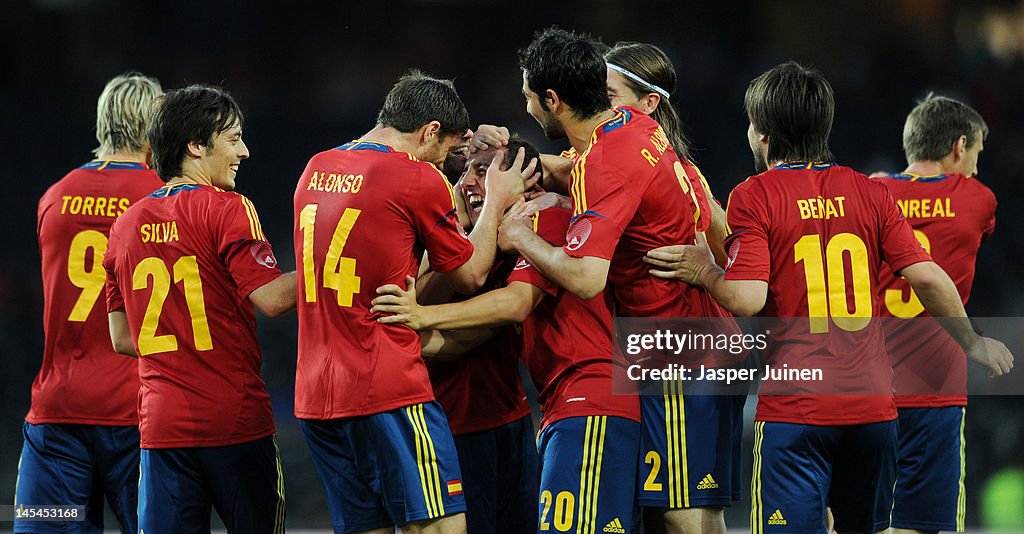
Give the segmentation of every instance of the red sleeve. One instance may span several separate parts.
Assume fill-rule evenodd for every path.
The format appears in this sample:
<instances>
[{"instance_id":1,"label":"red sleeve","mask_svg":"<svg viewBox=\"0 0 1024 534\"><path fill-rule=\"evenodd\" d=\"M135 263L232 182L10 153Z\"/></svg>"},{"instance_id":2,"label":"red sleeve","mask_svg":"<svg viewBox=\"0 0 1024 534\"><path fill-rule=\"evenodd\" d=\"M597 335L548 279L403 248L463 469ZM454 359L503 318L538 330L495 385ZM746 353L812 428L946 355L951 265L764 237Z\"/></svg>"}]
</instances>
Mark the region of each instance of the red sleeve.
<instances>
[{"instance_id":1,"label":"red sleeve","mask_svg":"<svg viewBox=\"0 0 1024 534\"><path fill-rule=\"evenodd\" d=\"M986 218L982 227L982 240L986 239L994 233L996 221L995 213L997 208L997 201L993 192L988 188L979 183L982 187L984 193L983 197L986 203L987 207L985 214Z\"/></svg>"},{"instance_id":2,"label":"red sleeve","mask_svg":"<svg viewBox=\"0 0 1024 534\"><path fill-rule=\"evenodd\" d=\"M589 156L580 158L573 167L572 175L571 194L574 206L573 218L565 237L564 251L571 257L595 257L611 260L623 232L635 215L641 200L636 191L626 186L625 180L609 165L602 165L599 161L592 162Z\"/></svg>"},{"instance_id":3,"label":"red sleeve","mask_svg":"<svg viewBox=\"0 0 1024 534\"><path fill-rule=\"evenodd\" d=\"M114 253L113 249L118 246L119 240L112 232L109 237L107 250L105 252L102 262L103 267L106 272L105 290L108 313L119 310L123 310L125 307L124 300L118 284L115 272L114 257Z\"/></svg>"},{"instance_id":4,"label":"red sleeve","mask_svg":"<svg viewBox=\"0 0 1024 534\"><path fill-rule=\"evenodd\" d=\"M433 166L420 170L417 184L409 190L412 195L405 204L419 240L427 251L432 270L439 273L448 272L463 265L472 257L473 247L458 223L453 189L444 176Z\"/></svg>"},{"instance_id":5,"label":"red sleeve","mask_svg":"<svg viewBox=\"0 0 1024 534\"><path fill-rule=\"evenodd\" d=\"M262 230L256 210L249 199L239 194L232 193L219 213L219 230L216 235L218 252L237 286L241 297L246 299L252 291L272 281L281 275L273 251Z\"/></svg>"},{"instance_id":6,"label":"red sleeve","mask_svg":"<svg viewBox=\"0 0 1024 534\"><path fill-rule=\"evenodd\" d=\"M555 208L549 208L538 213L534 214L532 218L535 232L553 246L559 246L565 243L566 226L568 222L568 212ZM525 258L519 257L507 280L509 283L517 281L527 283L540 289L551 296L557 296L560 287L535 269Z\"/></svg>"},{"instance_id":7,"label":"red sleeve","mask_svg":"<svg viewBox=\"0 0 1024 534\"><path fill-rule=\"evenodd\" d=\"M726 269L726 280L756 280L769 281L771 265L767 233L768 216L766 211L767 201L762 190L754 188L750 181L737 187L729 197L726 218L731 232L724 242L729 257Z\"/></svg>"},{"instance_id":8,"label":"red sleeve","mask_svg":"<svg viewBox=\"0 0 1024 534\"><path fill-rule=\"evenodd\" d=\"M903 215L892 194L886 186L876 181L870 184L875 203L879 208L881 221L879 239L879 247L884 261L889 264L894 273L898 273L903 268L922 261L932 261L932 259L915 235L912 228Z\"/></svg>"}]
</instances>

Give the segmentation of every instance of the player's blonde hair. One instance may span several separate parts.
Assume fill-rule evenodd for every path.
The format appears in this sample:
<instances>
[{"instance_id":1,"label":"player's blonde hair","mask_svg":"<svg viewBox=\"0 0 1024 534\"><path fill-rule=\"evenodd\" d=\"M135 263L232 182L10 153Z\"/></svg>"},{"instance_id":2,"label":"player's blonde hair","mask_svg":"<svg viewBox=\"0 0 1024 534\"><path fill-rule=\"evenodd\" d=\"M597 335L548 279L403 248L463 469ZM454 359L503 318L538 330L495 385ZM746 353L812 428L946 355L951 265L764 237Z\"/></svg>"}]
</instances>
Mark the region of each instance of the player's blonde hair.
<instances>
[{"instance_id":1,"label":"player's blonde hair","mask_svg":"<svg viewBox=\"0 0 1024 534\"><path fill-rule=\"evenodd\" d=\"M146 138L146 128L156 108L156 104L163 93L160 83L154 78L135 72L128 72L114 78L108 82L100 96L97 105L96 136L99 146L93 151L96 156L108 155L120 152L140 152L149 144Z\"/></svg>"}]
</instances>

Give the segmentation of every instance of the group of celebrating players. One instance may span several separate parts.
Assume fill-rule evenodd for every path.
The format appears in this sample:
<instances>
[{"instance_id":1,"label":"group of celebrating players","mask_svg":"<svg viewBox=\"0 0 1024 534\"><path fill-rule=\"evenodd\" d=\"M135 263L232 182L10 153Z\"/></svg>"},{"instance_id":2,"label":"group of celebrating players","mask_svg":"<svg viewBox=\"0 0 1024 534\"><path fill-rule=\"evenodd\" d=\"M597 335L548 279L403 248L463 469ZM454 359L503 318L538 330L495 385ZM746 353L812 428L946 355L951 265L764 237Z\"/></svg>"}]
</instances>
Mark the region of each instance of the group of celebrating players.
<instances>
[{"instance_id":1,"label":"group of celebrating players","mask_svg":"<svg viewBox=\"0 0 1024 534\"><path fill-rule=\"evenodd\" d=\"M827 366L836 382L863 385L834 395L763 388L756 415L751 532L848 532L964 530L963 435L967 358L1001 376L1014 366L1005 345L977 333L964 312L979 244L994 228L995 197L973 177L988 128L977 113L953 99L929 96L908 117L903 139L909 166L903 173L870 177L831 162L832 89L820 73L789 61L753 79L744 101L757 173L732 191L725 213L692 160L672 104L676 72L663 52L650 44L622 43L608 48L588 37L551 27L519 52L526 109L551 139L567 138L572 147L560 156L544 155L505 128L484 125L471 132L468 114L452 83L412 71L389 91L373 129L355 140L311 157L294 193L295 273L281 273L251 201L234 191L239 164L248 157L240 106L221 88L197 85L164 93L156 80L133 72L111 80L98 101L96 159L69 173L40 199L38 229L45 293L45 351L25 426L15 505L70 504L84 506L85 518L75 523L15 522L15 532L101 532L105 496L125 532L209 532L212 506L232 533L284 532L284 483L269 397L263 383L254 309L271 318L297 309L299 323L294 409L325 492L334 532L438 532L723 533L725 507L739 499L743 394L710 394L679 381L664 381L655 392L620 394L623 369L637 360L618 351L614 318L711 318L739 332L732 315L781 319L760 358L774 366ZM519 375L521 360L537 388L542 416L537 434ZM871 319L923 315L948 318L927 332ZM709 352L699 363L715 369L743 366L749 355ZM940 377L931 390L916 383L925 367Z\"/></svg>"}]
</instances>

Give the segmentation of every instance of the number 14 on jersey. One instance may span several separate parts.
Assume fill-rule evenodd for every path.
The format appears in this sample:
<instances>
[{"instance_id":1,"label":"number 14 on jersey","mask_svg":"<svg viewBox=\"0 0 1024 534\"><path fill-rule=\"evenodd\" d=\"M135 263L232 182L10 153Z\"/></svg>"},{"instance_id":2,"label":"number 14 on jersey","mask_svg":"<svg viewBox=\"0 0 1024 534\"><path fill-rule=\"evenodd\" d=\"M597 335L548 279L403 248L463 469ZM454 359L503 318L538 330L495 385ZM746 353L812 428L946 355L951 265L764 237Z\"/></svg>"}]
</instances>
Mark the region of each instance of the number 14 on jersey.
<instances>
[{"instance_id":1,"label":"number 14 on jersey","mask_svg":"<svg viewBox=\"0 0 1024 534\"><path fill-rule=\"evenodd\" d=\"M355 274L356 259L342 256L345 245L356 222L361 213L360 209L346 208L335 228L326 255L321 278L323 287L334 289L337 293L337 304L342 307L352 307L353 296L360 292L360 277ZM303 257L302 255L305 302L316 302L318 286L317 279L317 271L314 261L314 232L318 204L308 204L300 211L299 226L303 234Z\"/></svg>"}]
</instances>

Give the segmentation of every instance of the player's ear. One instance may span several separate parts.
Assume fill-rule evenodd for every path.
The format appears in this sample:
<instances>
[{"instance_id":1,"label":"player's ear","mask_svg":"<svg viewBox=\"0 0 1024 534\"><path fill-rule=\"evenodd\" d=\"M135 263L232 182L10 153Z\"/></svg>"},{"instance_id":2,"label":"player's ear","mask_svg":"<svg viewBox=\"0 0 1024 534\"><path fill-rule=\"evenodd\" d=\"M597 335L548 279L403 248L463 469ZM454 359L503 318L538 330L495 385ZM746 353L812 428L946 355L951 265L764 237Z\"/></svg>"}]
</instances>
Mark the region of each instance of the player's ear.
<instances>
[{"instance_id":1,"label":"player's ear","mask_svg":"<svg viewBox=\"0 0 1024 534\"><path fill-rule=\"evenodd\" d=\"M649 93L645 95L641 102L642 106L642 110L645 114L649 115L655 111L659 104L661 99L661 95L654 93Z\"/></svg>"},{"instance_id":2,"label":"player's ear","mask_svg":"<svg viewBox=\"0 0 1024 534\"><path fill-rule=\"evenodd\" d=\"M427 123L420 129L420 144L425 144L436 141L440 133L441 125L439 121L434 120Z\"/></svg>"},{"instance_id":3,"label":"player's ear","mask_svg":"<svg viewBox=\"0 0 1024 534\"><path fill-rule=\"evenodd\" d=\"M954 162L958 162L961 158L962 159L967 147L967 135L961 135L954 141L952 149L953 159Z\"/></svg>"},{"instance_id":4,"label":"player's ear","mask_svg":"<svg viewBox=\"0 0 1024 534\"><path fill-rule=\"evenodd\" d=\"M542 97L545 102L549 108L553 112L557 112L561 102L556 92L552 89L547 89Z\"/></svg>"},{"instance_id":5,"label":"player's ear","mask_svg":"<svg viewBox=\"0 0 1024 534\"><path fill-rule=\"evenodd\" d=\"M201 158L203 155L204 145L197 141L191 141L186 146L186 152L189 157L196 158Z\"/></svg>"}]
</instances>

